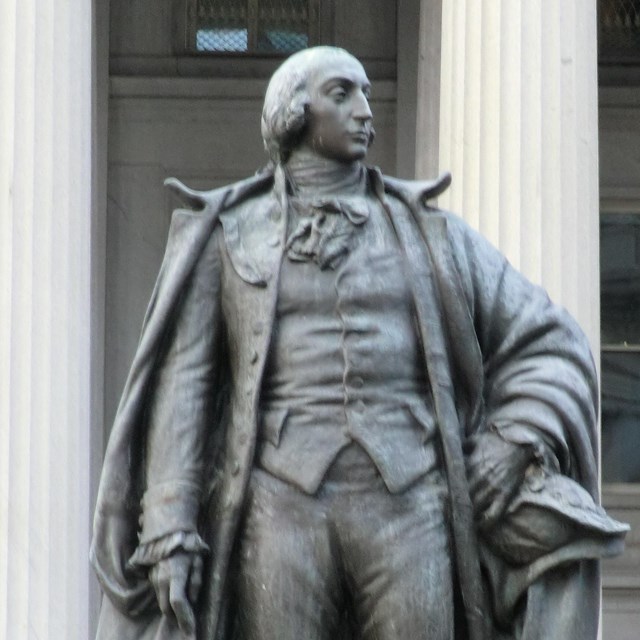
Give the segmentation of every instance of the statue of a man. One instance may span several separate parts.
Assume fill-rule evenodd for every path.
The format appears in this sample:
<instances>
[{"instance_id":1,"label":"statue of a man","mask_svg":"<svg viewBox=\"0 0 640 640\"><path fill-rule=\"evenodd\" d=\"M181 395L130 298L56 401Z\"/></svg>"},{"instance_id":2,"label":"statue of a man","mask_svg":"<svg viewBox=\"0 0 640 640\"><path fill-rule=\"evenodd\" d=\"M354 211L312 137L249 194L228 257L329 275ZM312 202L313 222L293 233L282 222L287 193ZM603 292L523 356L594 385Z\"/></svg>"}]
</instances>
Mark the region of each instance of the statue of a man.
<instances>
[{"instance_id":1,"label":"statue of a man","mask_svg":"<svg viewBox=\"0 0 640 640\"><path fill-rule=\"evenodd\" d=\"M320 46L291 56L273 76L263 105L262 134L272 162L267 170L242 182L210 192L195 192L169 181L193 210L175 211L165 257L108 447L96 512L92 558L105 593L99 639L330 640L342 636L371 640L487 640L500 637L533 640L596 638L598 604L597 558L619 550L624 529L595 505L597 381L586 340L571 318L456 216L425 205L448 186L448 178L420 183L391 179L362 163L374 136L369 100L370 83L361 64L344 50Z\"/></svg>"}]
</instances>

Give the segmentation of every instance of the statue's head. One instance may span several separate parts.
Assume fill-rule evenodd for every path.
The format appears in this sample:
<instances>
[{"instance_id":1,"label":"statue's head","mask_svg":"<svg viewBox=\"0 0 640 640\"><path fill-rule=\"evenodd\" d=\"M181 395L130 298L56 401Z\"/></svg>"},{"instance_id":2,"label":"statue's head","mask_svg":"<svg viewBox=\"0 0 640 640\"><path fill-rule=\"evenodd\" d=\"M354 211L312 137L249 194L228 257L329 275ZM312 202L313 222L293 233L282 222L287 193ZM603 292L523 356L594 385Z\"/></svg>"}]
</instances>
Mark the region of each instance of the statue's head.
<instances>
[{"instance_id":1,"label":"statue's head","mask_svg":"<svg viewBox=\"0 0 640 640\"><path fill-rule=\"evenodd\" d=\"M368 103L370 84L361 63L344 49L323 46L303 50L289 57L274 73L267 88L262 116L262 134L266 148L274 162L285 162L292 151L300 146L306 146L322 156L346 162L363 159L373 139L372 115Z\"/></svg>"}]
</instances>

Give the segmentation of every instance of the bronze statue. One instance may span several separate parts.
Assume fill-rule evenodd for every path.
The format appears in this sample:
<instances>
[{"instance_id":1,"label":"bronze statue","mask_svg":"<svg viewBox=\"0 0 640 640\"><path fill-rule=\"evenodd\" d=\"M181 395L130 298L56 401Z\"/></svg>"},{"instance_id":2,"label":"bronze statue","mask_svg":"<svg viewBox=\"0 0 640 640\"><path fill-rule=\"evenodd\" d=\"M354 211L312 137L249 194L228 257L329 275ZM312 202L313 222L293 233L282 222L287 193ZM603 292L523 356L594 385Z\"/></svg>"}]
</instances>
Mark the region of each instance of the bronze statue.
<instances>
[{"instance_id":1,"label":"bronze statue","mask_svg":"<svg viewBox=\"0 0 640 640\"><path fill-rule=\"evenodd\" d=\"M99 639L330 640L337 638L436 640L470 639L562 640L595 638L599 607L598 558L620 551L626 527L610 519L597 505L596 424L598 394L595 370L586 340L572 319L457 216L426 205L449 185L449 176L427 183L389 178L362 163L374 136L367 75L360 63L344 50L320 46L291 56L273 76L266 94L261 128L271 165L253 178L210 192L193 192L174 180L167 182L191 208L174 212L167 249L108 446L96 511L92 559L105 594L98 635Z\"/></svg>"}]
</instances>

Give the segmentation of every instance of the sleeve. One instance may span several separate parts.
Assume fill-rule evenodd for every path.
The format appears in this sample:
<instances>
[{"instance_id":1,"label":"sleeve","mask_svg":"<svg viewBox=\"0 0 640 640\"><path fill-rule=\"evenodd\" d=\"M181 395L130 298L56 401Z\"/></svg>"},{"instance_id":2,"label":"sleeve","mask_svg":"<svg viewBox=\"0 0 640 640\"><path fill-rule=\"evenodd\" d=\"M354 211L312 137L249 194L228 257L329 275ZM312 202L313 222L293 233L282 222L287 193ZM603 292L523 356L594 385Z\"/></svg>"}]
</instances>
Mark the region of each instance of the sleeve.
<instances>
[{"instance_id":1,"label":"sleeve","mask_svg":"<svg viewBox=\"0 0 640 640\"><path fill-rule=\"evenodd\" d=\"M598 403L596 371L586 337L566 311L551 301L543 289L533 284L511 266L505 257L459 219L449 225L456 260L462 279L482 355L484 378L485 427L496 431L505 439L514 443L534 445L539 456L551 451L556 459L562 473L578 478L593 492L597 486L595 450Z\"/></svg>"},{"instance_id":2,"label":"sleeve","mask_svg":"<svg viewBox=\"0 0 640 640\"><path fill-rule=\"evenodd\" d=\"M173 318L168 326L148 403L148 429L145 447L145 490L142 501L140 545L131 561L148 559L152 556L166 557L180 544L199 549L206 547L197 536L197 524L204 484L204 459L211 409L218 379L221 335L220 288L220 258L217 237L218 233L214 231L183 290Z\"/></svg>"}]
</instances>

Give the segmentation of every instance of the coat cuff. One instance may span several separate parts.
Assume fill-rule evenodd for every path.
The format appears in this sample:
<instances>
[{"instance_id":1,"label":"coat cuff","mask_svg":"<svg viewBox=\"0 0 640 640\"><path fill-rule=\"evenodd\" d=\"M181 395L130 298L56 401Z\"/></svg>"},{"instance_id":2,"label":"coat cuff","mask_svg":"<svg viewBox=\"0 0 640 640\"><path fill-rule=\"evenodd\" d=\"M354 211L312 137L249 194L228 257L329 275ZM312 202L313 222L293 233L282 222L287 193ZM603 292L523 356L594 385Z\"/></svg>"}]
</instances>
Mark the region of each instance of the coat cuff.
<instances>
[{"instance_id":1,"label":"coat cuff","mask_svg":"<svg viewBox=\"0 0 640 640\"><path fill-rule=\"evenodd\" d=\"M198 485L188 482L177 482L173 481L152 486L145 493L142 500L142 507L140 544L143 545L173 533L181 531L196 531L200 504L201 491Z\"/></svg>"},{"instance_id":2,"label":"coat cuff","mask_svg":"<svg viewBox=\"0 0 640 640\"><path fill-rule=\"evenodd\" d=\"M526 446L531 447L533 459L540 464L550 464L553 468L557 468L558 464L554 444L549 436L547 436L539 430L529 426L525 426L518 424L500 425L493 423L490 428L495 433L505 441L515 445Z\"/></svg>"},{"instance_id":3,"label":"coat cuff","mask_svg":"<svg viewBox=\"0 0 640 640\"><path fill-rule=\"evenodd\" d=\"M152 566L158 562L170 556L178 550L193 553L208 554L209 548L199 535L195 532L179 531L148 543L139 545L127 563L130 568L137 570Z\"/></svg>"}]
</instances>

